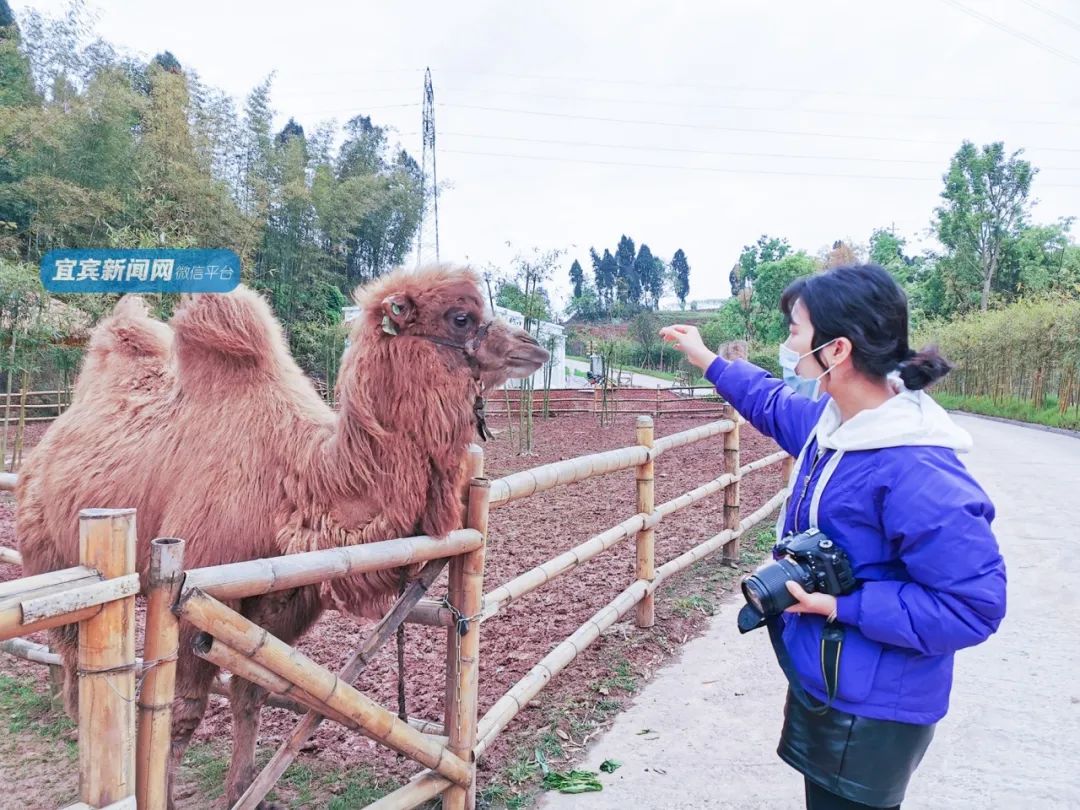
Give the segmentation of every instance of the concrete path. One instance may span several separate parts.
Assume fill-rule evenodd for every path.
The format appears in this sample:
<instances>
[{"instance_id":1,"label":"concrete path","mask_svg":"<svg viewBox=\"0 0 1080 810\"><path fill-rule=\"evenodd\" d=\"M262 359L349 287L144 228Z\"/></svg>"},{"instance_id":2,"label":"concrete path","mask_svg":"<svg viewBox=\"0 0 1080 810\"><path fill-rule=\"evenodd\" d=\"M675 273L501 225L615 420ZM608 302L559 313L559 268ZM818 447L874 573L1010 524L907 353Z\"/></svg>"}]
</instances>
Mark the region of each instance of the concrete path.
<instances>
[{"instance_id":1,"label":"concrete path","mask_svg":"<svg viewBox=\"0 0 1080 810\"><path fill-rule=\"evenodd\" d=\"M631 372L632 386L640 388L661 388L666 389L675 386L674 381L636 372ZM566 358L566 365L572 377L574 369L586 373L589 369L588 363L574 359ZM707 396L716 392L709 390L694 390L694 396Z\"/></svg>"},{"instance_id":2,"label":"concrete path","mask_svg":"<svg viewBox=\"0 0 1080 810\"><path fill-rule=\"evenodd\" d=\"M998 633L981 646L958 653L951 707L909 789L905 809L1080 808L1080 589L1080 439L963 416L954 418L975 437L975 451L963 459L998 507L994 526L1006 560L1009 580L1009 612ZM537 805L545 810L628 810L632 808L737 808L741 810L796 810L803 807L801 777L775 756L785 685L764 631L740 637L734 623L738 602L724 604L705 635L686 644L680 659L659 673L610 731L592 743L584 766L594 770L608 757L624 763L613 775L602 774L603 792L578 795L545 794Z\"/></svg>"}]
</instances>

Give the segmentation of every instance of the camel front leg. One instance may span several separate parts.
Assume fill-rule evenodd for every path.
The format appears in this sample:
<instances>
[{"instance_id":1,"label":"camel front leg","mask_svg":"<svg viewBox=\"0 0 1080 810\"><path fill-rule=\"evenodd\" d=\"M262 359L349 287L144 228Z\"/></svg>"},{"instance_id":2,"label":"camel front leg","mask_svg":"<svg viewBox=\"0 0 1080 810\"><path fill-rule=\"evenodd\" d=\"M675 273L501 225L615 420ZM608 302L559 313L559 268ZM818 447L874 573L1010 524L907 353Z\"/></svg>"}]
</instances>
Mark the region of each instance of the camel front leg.
<instances>
[{"instance_id":1,"label":"camel front leg","mask_svg":"<svg viewBox=\"0 0 1080 810\"><path fill-rule=\"evenodd\" d=\"M255 755L259 729L261 709L267 695L266 690L234 675L230 682L230 696L233 725L233 741L232 756L226 782L227 806L231 807L239 800L255 778ZM258 806L265 809L273 806L264 801Z\"/></svg>"},{"instance_id":2,"label":"camel front leg","mask_svg":"<svg viewBox=\"0 0 1080 810\"><path fill-rule=\"evenodd\" d=\"M177 775L184 755L194 733L201 722L207 706L210 687L218 667L191 654L192 640L197 630L188 624L181 627L175 694L172 711L171 745L168 766L168 809L175 810L175 787Z\"/></svg>"}]
</instances>

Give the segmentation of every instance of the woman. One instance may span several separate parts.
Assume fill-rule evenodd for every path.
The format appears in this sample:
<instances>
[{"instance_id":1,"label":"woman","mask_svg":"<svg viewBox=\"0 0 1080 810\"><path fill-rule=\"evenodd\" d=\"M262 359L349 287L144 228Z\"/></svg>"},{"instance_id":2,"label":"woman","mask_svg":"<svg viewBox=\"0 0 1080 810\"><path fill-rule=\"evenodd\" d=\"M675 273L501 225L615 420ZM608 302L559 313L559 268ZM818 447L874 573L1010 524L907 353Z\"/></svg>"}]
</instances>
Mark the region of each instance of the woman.
<instances>
[{"instance_id":1,"label":"woman","mask_svg":"<svg viewBox=\"0 0 1080 810\"><path fill-rule=\"evenodd\" d=\"M808 593L792 581L787 586L798 602L787 611L782 636L806 703L789 690L778 755L804 775L807 809L897 807L948 705L955 651L981 642L995 632L1005 613L1005 569L991 527L995 508L956 455L971 448L971 440L922 389L951 369L933 348L916 353L909 348L907 300L903 291L883 268L869 265L833 269L795 281L784 293L780 304L789 324L789 338L779 349L783 381L744 361L727 362L707 349L695 327L675 325L661 331L749 422L797 458L789 486L790 497L779 526L783 537L816 528L842 548L850 560L859 586L847 595ZM823 632L831 622L827 639L842 631L843 642L830 700L823 671Z\"/></svg>"}]
</instances>

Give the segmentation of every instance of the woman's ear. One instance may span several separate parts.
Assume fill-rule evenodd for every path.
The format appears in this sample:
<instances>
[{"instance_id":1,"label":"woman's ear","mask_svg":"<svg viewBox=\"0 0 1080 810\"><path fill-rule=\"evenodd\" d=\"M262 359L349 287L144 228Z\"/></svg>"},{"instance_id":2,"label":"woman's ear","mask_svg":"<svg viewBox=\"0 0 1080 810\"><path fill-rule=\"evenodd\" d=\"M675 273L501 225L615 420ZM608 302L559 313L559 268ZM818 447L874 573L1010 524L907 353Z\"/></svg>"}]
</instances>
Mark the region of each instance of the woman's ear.
<instances>
[{"instance_id":1,"label":"woman's ear","mask_svg":"<svg viewBox=\"0 0 1080 810\"><path fill-rule=\"evenodd\" d=\"M845 337L840 337L831 346L827 347L828 358L830 362L829 365L834 367L850 359L853 350L853 346L850 340Z\"/></svg>"}]
</instances>

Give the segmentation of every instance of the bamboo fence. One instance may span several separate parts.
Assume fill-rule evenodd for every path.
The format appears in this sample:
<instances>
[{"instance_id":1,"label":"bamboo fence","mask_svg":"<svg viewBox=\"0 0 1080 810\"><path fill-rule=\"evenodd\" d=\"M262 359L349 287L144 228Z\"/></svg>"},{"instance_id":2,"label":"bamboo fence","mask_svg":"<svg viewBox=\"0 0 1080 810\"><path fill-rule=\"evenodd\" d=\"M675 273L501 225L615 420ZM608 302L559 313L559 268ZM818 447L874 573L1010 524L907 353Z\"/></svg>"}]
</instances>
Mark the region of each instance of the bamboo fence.
<instances>
[{"instance_id":1,"label":"bamboo fence","mask_svg":"<svg viewBox=\"0 0 1080 810\"><path fill-rule=\"evenodd\" d=\"M183 571L183 541L165 537L152 542L144 663L135 658L132 602L140 584L134 572L134 515L130 510L84 511L82 565L0 585L0 639L11 639L38 628L80 621L80 689L90 707L80 723L80 768L85 806L98 808L124 800L143 808L164 808L167 802L166 775L174 685L179 621L188 621L200 630L193 652L225 670L265 688L275 702L305 715L234 808L256 808L325 717L413 759L426 770L370 807L405 809L441 795L445 808L476 807L476 762L494 739L535 696L608 628L636 609L636 625L648 628L654 621L653 595L663 582L706 556L722 550L727 558L737 557L739 539L783 504L784 489L747 517L740 514L739 484L745 477L776 463L791 464L783 451L740 466L738 416L728 407L723 419L657 439L651 415L637 418L634 446L544 465L489 482L483 478L483 456L476 448L470 453L464 527L443 539L415 537ZM481 623L496 617L507 605L631 537L635 539L635 578L621 593L554 648L480 717L478 704ZM338 674L323 668L224 604L260 594L310 585L361 572L398 568L415 563L427 563ZM489 510L561 486L633 468L638 513L484 594L483 577ZM351 686L378 649L407 621L447 628L446 692L443 723L395 715ZM655 504L655 463L668 450L723 436L725 473L663 504ZM659 566L655 560L655 533L668 516L723 491L724 530ZM7 642L4 650L54 667L58 659L41 645ZM448 597L442 603L422 598L449 561ZM135 679L141 665L146 676L136 704ZM90 643L108 633L109 645Z\"/></svg>"},{"instance_id":2,"label":"bamboo fence","mask_svg":"<svg viewBox=\"0 0 1080 810\"><path fill-rule=\"evenodd\" d=\"M616 386L605 389L600 387L581 389L553 389L545 399L534 401L531 406L534 416L550 415L554 416L580 414L603 415L607 418L619 415L632 415L651 414L654 418L691 414L702 418L717 417L722 413L723 404L716 396L713 386L674 386L668 387L648 388ZM486 403L486 416L518 418L526 407L518 389L507 389L504 396L492 396ZM696 391L712 392L699 398Z\"/></svg>"}]
</instances>

